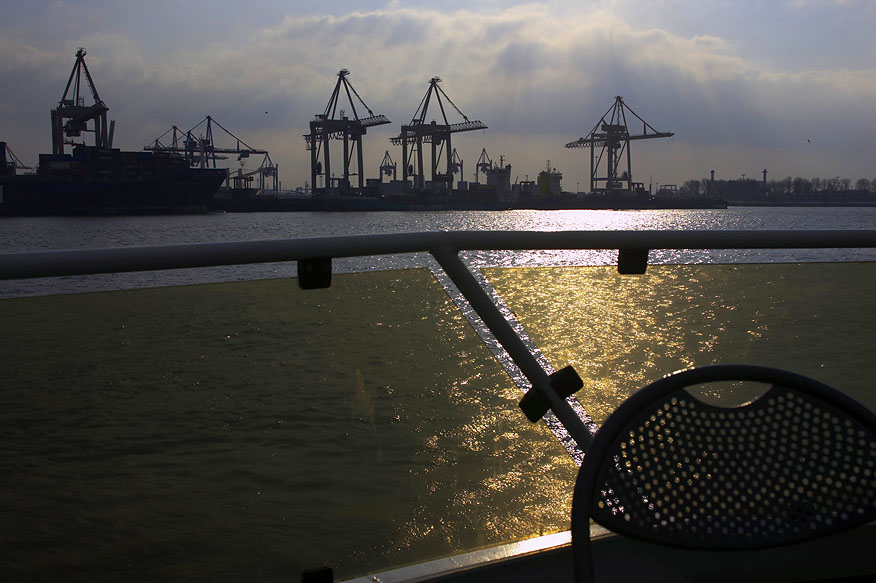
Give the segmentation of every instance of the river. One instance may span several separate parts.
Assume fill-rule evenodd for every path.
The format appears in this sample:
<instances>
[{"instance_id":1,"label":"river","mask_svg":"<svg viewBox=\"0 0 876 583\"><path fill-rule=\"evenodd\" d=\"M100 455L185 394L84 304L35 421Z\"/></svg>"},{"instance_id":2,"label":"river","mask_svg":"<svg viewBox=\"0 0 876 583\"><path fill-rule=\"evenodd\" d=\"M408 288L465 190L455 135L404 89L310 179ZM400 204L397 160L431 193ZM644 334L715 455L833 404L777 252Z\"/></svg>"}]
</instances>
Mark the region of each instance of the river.
<instances>
[{"instance_id":1,"label":"river","mask_svg":"<svg viewBox=\"0 0 876 583\"><path fill-rule=\"evenodd\" d=\"M0 379L0 570L8 580L296 580L301 570L329 563L339 578L566 529L576 464L542 422L531 425L517 408L520 390L448 296L427 255L336 260L332 288L306 291L284 279L296 275L294 263L0 282ZM621 276L610 266L617 254L605 252L474 253L468 257L484 274L552 365L574 365L588 386L578 397L597 422L641 385L679 368L716 362L752 362L790 368L839 386L873 406L874 361L860 354L876 344L876 312L872 300L873 268L875 250L724 252L682 251L656 253L646 276ZM876 227L876 208L734 208L724 210L341 213L269 213L141 217L0 219L0 252L94 248L443 230L868 229Z\"/></svg>"},{"instance_id":2,"label":"river","mask_svg":"<svg viewBox=\"0 0 876 583\"><path fill-rule=\"evenodd\" d=\"M876 228L876 207L732 207L727 209L697 210L602 211L594 210L542 211L449 211L346 213L239 213L166 216L13 218L0 219L0 252L96 248L283 239L290 238L448 230L515 230L538 231L575 230L674 230L869 229ZM57 278L26 282L0 282L0 297L39 295L124 288L287 277L296 275L294 263L157 272L83 278ZM615 260L613 253L558 253L546 251L512 254L501 252L473 254L470 259L475 266L605 264ZM839 252L778 251L745 253L742 261L847 260L870 260L876 258L875 250L846 250ZM335 272L381 269L395 269L432 264L427 257L406 255L336 260ZM670 262L740 260L739 254L668 252L652 254L651 261Z\"/></svg>"}]
</instances>

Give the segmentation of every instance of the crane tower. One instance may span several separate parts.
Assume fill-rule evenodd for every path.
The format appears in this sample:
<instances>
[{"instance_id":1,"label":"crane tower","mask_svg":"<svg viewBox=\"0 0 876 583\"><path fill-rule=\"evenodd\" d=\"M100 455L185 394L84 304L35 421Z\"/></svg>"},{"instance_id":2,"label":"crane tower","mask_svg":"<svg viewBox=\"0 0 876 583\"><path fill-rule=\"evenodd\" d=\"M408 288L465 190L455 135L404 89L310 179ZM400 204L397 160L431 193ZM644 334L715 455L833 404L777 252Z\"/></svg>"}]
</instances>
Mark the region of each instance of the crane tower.
<instances>
[{"instance_id":1,"label":"crane tower","mask_svg":"<svg viewBox=\"0 0 876 583\"><path fill-rule=\"evenodd\" d=\"M457 172L462 180L464 177L464 161L458 153L455 147L452 152L451 159L451 170L454 176Z\"/></svg>"},{"instance_id":2,"label":"crane tower","mask_svg":"<svg viewBox=\"0 0 876 583\"><path fill-rule=\"evenodd\" d=\"M101 148L112 148L113 135L115 122L111 121L107 126L107 113L109 109L101 99L85 62L86 49L81 47L76 50L76 60L58 107L51 111L53 154L58 155L64 154L64 146L68 143L65 139L79 137L84 132L93 132L95 136L95 146ZM94 101L92 105L85 105L85 96L80 93L83 72ZM92 122L92 128L88 129L88 122Z\"/></svg>"},{"instance_id":3,"label":"crane tower","mask_svg":"<svg viewBox=\"0 0 876 583\"><path fill-rule=\"evenodd\" d=\"M566 144L566 148L581 148L590 147L590 192L601 193L631 192L633 187L630 152L630 141L637 140L671 137L674 132L658 132L625 104L621 96L616 96L614 103L587 135L575 141ZM631 135L627 122L627 112L640 121L643 129L641 134ZM626 168L621 172L621 164L625 161Z\"/></svg>"},{"instance_id":4,"label":"crane tower","mask_svg":"<svg viewBox=\"0 0 876 583\"><path fill-rule=\"evenodd\" d=\"M482 151L478 160L476 164L475 182L479 182L479 172L484 172L485 176L487 172L493 168L493 162L489 156L485 148L482 148Z\"/></svg>"},{"instance_id":5,"label":"crane tower","mask_svg":"<svg viewBox=\"0 0 876 583\"><path fill-rule=\"evenodd\" d=\"M381 162L380 167L380 181L382 184L384 175L391 176L393 181L396 180L397 165L392 159L388 150L387 150L384 157Z\"/></svg>"},{"instance_id":6,"label":"crane tower","mask_svg":"<svg viewBox=\"0 0 876 583\"><path fill-rule=\"evenodd\" d=\"M414 190L421 191L425 190L424 175L423 143L431 143L431 181L452 185L454 164L450 134L488 128L482 121L471 121L459 109L439 86L441 79L436 76L430 80L429 87L409 125L402 125L400 135L390 139L394 145L403 145L402 178L405 185L410 174L415 174ZM433 100L439 104L442 124L433 119L431 123L426 123L428 109ZM449 123L443 101L447 101L465 121L457 123ZM445 160L445 172L439 172L439 167L442 154ZM415 170L410 160L415 151L417 155Z\"/></svg>"},{"instance_id":7,"label":"crane tower","mask_svg":"<svg viewBox=\"0 0 876 583\"><path fill-rule=\"evenodd\" d=\"M306 147L311 153L311 182L316 193L317 176L324 175L324 189L330 188L332 179L329 141L337 139L343 140L343 188L349 188L350 168L352 155L351 144L355 150L357 159L356 173L360 190L364 185L364 175L362 141L368 127L392 123L383 115L375 115L362 99L347 79L350 71L342 68L338 74L338 80L323 114L317 114L314 120L310 122L310 134L305 135ZM352 115L352 119L342 110L338 111L342 90L346 95ZM368 117L359 118L353 98L354 94L358 101L368 111ZM323 160L318 160L322 152Z\"/></svg>"}]
</instances>

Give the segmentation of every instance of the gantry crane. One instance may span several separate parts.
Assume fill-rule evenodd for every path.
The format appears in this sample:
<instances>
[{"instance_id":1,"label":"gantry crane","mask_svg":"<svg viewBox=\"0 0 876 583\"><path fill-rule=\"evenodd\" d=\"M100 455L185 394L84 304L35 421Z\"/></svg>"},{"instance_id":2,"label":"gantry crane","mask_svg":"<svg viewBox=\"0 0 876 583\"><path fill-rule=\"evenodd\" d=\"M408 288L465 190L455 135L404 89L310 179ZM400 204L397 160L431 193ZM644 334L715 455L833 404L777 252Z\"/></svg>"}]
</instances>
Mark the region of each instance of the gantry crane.
<instances>
[{"instance_id":1,"label":"gantry crane","mask_svg":"<svg viewBox=\"0 0 876 583\"><path fill-rule=\"evenodd\" d=\"M464 179L464 162L460 156L455 147L452 152L451 159L451 171L453 175L458 174L460 175L460 179Z\"/></svg>"},{"instance_id":2,"label":"gantry crane","mask_svg":"<svg viewBox=\"0 0 876 583\"><path fill-rule=\"evenodd\" d=\"M148 145L144 146L144 150L159 151L166 151L178 153L184 153L186 150L186 141L189 137L186 132L182 130L174 124L170 129L165 132ZM166 145L162 142L169 134L171 136L170 140Z\"/></svg>"},{"instance_id":3,"label":"gantry crane","mask_svg":"<svg viewBox=\"0 0 876 583\"><path fill-rule=\"evenodd\" d=\"M493 167L493 162L489 156L485 148L482 148L482 151L478 160L476 164L475 182L479 182L479 172L484 172L485 176L488 170L491 170Z\"/></svg>"},{"instance_id":4,"label":"gantry crane","mask_svg":"<svg viewBox=\"0 0 876 583\"><path fill-rule=\"evenodd\" d=\"M395 146L401 144L403 149L403 180L406 185L408 175L413 174L414 168L409 159L416 150L417 156L414 189L420 191L425 189L422 147L424 143L431 143L432 156L431 177L433 182L452 183L453 169L451 151L451 134L459 132L486 129L486 125L480 121L470 121L438 85L442 80L436 76L431 79L426 93L409 125L403 125L399 136L390 139ZM430 123L426 123L427 112L433 95L439 106L443 123L439 124L434 120ZM457 123L450 123L447 118L442 96L465 121ZM438 173L439 163L442 153L446 155L446 173Z\"/></svg>"},{"instance_id":5,"label":"gantry crane","mask_svg":"<svg viewBox=\"0 0 876 583\"><path fill-rule=\"evenodd\" d=\"M0 175L16 175L18 170L24 170L33 171L33 167L25 165L20 159L5 142L0 141Z\"/></svg>"},{"instance_id":6,"label":"gantry crane","mask_svg":"<svg viewBox=\"0 0 876 583\"><path fill-rule=\"evenodd\" d=\"M101 148L112 148L115 121L111 121L107 126L107 113L109 109L100 98L85 61L86 49L81 47L76 50L76 60L58 107L51 111L53 154L58 155L64 154L64 144L72 144L72 138L79 137L84 132L93 132L95 136L95 146ZM83 72L94 101L92 105L85 106L85 96L80 94L81 86L81 79ZM92 128L88 129L88 121L93 123ZM68 143L64 138L71 138Z\"/></svg>"},{"instance_id":7,"label":"gantry crane","mask_svg":"<svg viewBox=\"0 0 876 583\"><path fill-rule=\"evenodd\" d=\"M397 176L397 165L392 159L388 150L387 150L383 159L380 165L380 181L382 184L384 175L388 176L392 175L392 180L395 181Z\"/></svg>"},{"instance_id":8,"label":"gantry crane","mask_svg":"<svg viewBox=\"0 0 876 583\"><path fill-rule=\"evenodd\" d=\"M323 114L318 114L314 120L310 122L310 134L304 136L307 150L311 151L311 177L313 188L316 193L317 176L324 175L324 188L330 188L332 179L329 142L333 139L343 139L343 188L349 188L350 169L352 154L350 146L354 147L357 159L358 188L364 188L364 176L362 140L367 128L392 123L383 115L375 115L346 78L351 73L346 69L341 69L338 74L338 80L330 99ZM349 118L342 109L337 117L342 88L346 94L353 117ZM353 94L368 112L368 117L359 119ZM321 151L323 156L323 162L319 161Z\"/></svg>"},{"instance_id":9,"label":"gantry crane","mask_svg":"<svg viewBox=\"0 0 876 583\"><path fill-rule=\"evenodd\" d=\"M256 176L258 176L258 189L263 191L267 190L277 194L278 192L278 165L273 163L268 153L265 154L260 167L244 173L242 167L236 174L232 174L230 178L233 188L248 188ZM267 183L272 181L272 185Z\"/></svg>"},{"instance_id":10,"label":"gantry crane","mask_svg":"<svg viewBox=\"0 0 876 583\"><path fill-rule=\"evenodd\" d=\"M251 147L223 126L208 114L203 120L184 133L175 125L148 145L144 146L144 150L150 151L169 152L184 155L190 166L195 167L216 167L216 161L228 158L223 154L236 154L239 161L252 155L269 154L266 150ZM237 142L233 148L216 146L213 135L213 128L214 124ZM205 125L204 134L195 138L195 132L201 125ZM172 140L166 144L161 142L169 133Z\"/></svg>"},{"instance_id":11,"label":"gantry crane","mask_svg":"<svg viewBox=\"0 0 876 583\"><path fill-rule=\"evenodd\" d=\"M633 188L630 153L630 141L674 136L674 132L658 132L627 106L621 96L616 96L614 103L587 135L576 141L566 144L566 148L584 148L589 146L591 151L590 191L594 193L631 192ZM643 134L631 135L627 125L626 111L643 123ZM625 157L627 169L619 175L619 166ZM604 166L604 174L598 174ZM597 156L596 149L600 149Z\"/></svg>"}]
</instances>

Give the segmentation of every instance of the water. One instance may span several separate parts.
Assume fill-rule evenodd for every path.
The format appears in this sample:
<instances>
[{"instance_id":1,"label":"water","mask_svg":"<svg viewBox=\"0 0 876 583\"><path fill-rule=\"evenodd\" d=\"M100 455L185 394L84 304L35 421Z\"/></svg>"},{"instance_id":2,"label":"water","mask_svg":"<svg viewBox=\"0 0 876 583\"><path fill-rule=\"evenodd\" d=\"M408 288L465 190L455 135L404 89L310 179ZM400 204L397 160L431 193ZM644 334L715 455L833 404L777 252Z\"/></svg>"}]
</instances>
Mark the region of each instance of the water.
<instances>
[{"instance_id":1,"label":"water","mask_svg":"<svg viewBox=\"0 0 876 583\"><path fill-rule=\"evenodd\" d=\"M289 580L302 570L328 562L345 576L565 528L575 464L541 424L529 424L516 408L519 392L427 269L338 275L331 290L303 291L290 281L274 280L9 299L1 301L0 422L0 569L9 579L226 579Z\"/></svg>"},{"instance_id":2,"label":"water","mask_svg":"<svg viewBox=\"0 0 876 583\"><path fill-rule=\"evenodd\" d=\"M876 229L876 207L848 208L770 208L736 207L714 210L596 211L592 210L471 212L462 211L357 213L233 213L218 215L123 217L9 218L0 220L0 252L118 247L263 240L360 234L376 234L449 230L516 230L539 231L574 230L667 230L690 229L720 230L827 229ZM86 278L68 277L26 282L0 282L0 297L9 297L139 287L286 277L296 276L295 262L285 263L113 275ZM664 251L652 254L651 261L672 263L697 261L718 262L731 260L756 261L871 260L876 258L875 250L813 251L754 251L742 253ZM563 252L541 251L517 253L497 252L468 254L474 266L609 264L617 259L612 252ZM435 267L426 255L399 255L367 258L338 259L334 263L335 272L424 266Z\"/></svg>"},{"instance_id":3,"label":"water","mask_svg":"<svg viewBox=\"0 0 876 583\"><path fill-rule=\"evenodd\" d=\"M728 209L699 210L600 211L596 210L469 212L465 211L348 213L231 213L220 215L182 215L178 216L7 218L0 220L0 251L18 251L262 240L354 234L367 234L454 230L519 230L538 231L575 230L602 230L755 229L868 229L876 227L876 207L847 208L775 207L732 207Z\"/></svg>"},{"instance_id":4,"label":"water","mask_svg":"<svg viewBox=\"0 0 876 583\"><path fill-rule=\"evenodd\" d=\"M336 260L336 270L369 272L339 276L331 290L304 292L280 278L295 276L295 263L0 282L0 296L39 296L1 301L0 427L0 571L15 579L296 579L300 570L327 561L345 576L565 528L575 465L542 424L529 425L516 407L519 392L427 270L371 272L433 265L427 255ZM631 283L609 269L550 269L545 266L612 263L614 252L471 253L475 266L531 266L526 269L489 270L487 276L553 364L573 363L589 383L585 407L602 417L636 387L672 369L728 357L784 365L833 380L855 375L845 364L875 342L870 269L819 268L816 281L792 264L781 269L655 269ZM446 212L438 213L244 214L150 217L2 219L0 223L0 251L94 248L440 230L684 229L859 229L876 227L876 209L732 208L727 210ZM664 262L876 260L873 250L739 252L668 252L657 255ZM146 287L127 292L56 295L79 291ZM188 284L236 281L254 277L271 281L200 286ZM833 301L834 282L843 286L844 303ZM661 283L672 282L672 294L659 293ZM876 371L865 369L856 379L872 378Z\"/></svg>"}]
</instances>

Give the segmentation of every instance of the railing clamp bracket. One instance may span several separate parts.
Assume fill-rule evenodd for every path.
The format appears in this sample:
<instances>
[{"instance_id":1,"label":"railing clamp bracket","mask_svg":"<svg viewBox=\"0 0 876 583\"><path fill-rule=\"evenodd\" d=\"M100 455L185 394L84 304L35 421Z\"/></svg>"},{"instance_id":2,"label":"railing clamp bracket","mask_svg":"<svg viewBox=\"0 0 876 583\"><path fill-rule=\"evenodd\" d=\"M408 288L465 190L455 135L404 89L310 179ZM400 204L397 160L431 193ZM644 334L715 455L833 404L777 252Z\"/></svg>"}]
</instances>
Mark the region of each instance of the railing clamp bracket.
<instances>
[{"instance_id":1,"label":"railing clamp bracket","mask_svg":"<svg viewBox=\"0 0 876 583\"><path fill-rule=\"evenodd\" d=\"M644 274L647 268L649 249L637 248L628 248L626 249L619 249L618 256L618 273L623 274Z\"/></svg>"},{"instance_id":2,"label":"railing clamp bracket","mask_svg":"<svg viewBox=\"0 0 876 583\"><path fill-rule=\"evenodd\" d=\"M313 258L299 259L297 263L298 282L300 289L315 289L328 288L331 286L332 272L332 261L330 257L323 258Z\"/></svg>"},{"instance_id":3,"label":"railing clamp bracket","mask_svg":"<svg viewBox=\"0 0 876 583\"><path fill-rule=\"evenodd\" d=\"M571 365L555 372L548 377L551 389L562 399L566 399L583 387L583 381ZM519 405L530 421L536 422L544 416L551 407L548 397L538 387L532 387L520 401Z\"/></svg>"}]
</instances>

